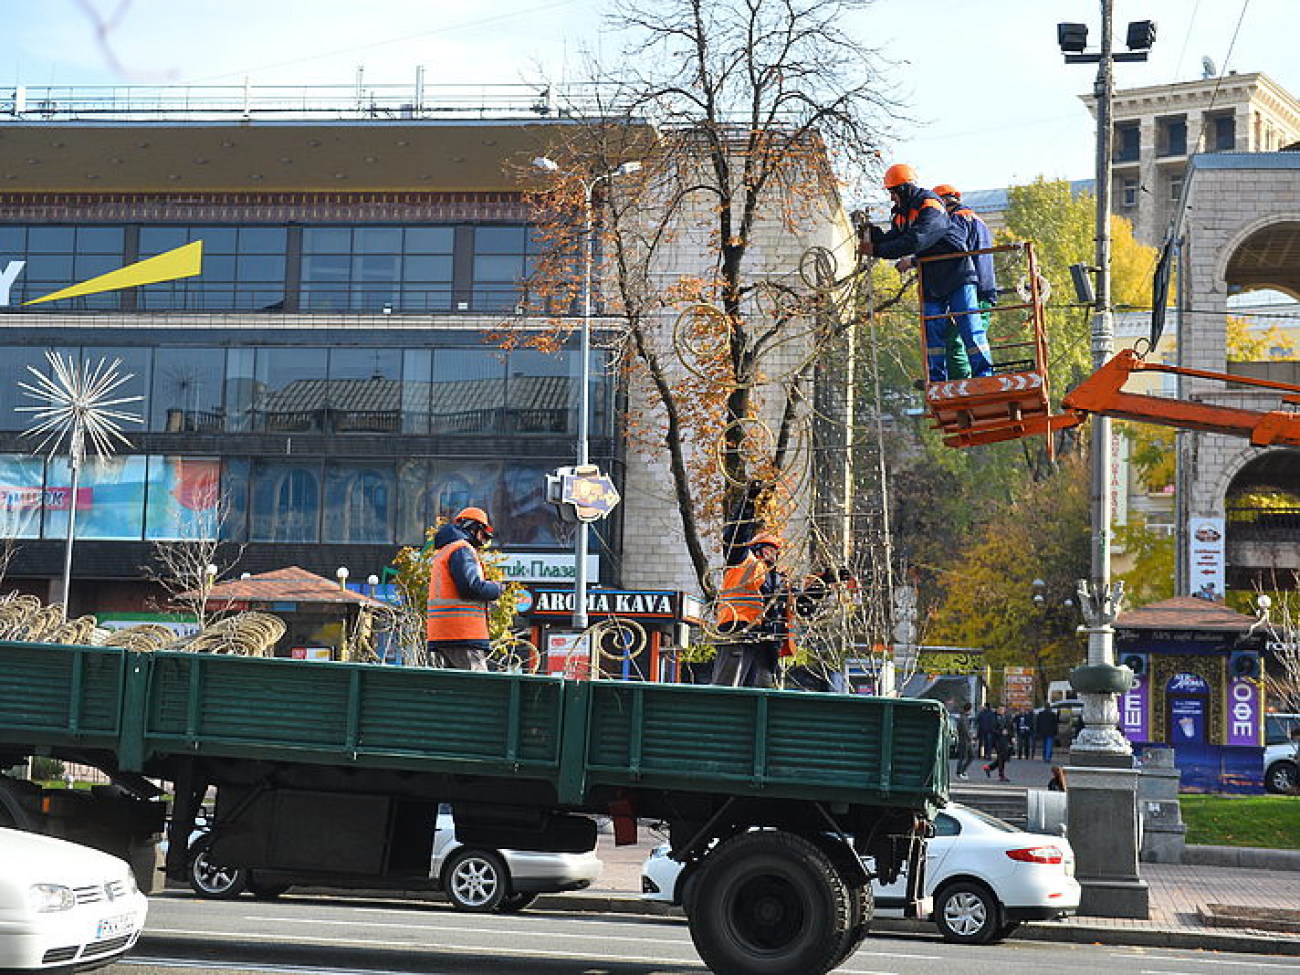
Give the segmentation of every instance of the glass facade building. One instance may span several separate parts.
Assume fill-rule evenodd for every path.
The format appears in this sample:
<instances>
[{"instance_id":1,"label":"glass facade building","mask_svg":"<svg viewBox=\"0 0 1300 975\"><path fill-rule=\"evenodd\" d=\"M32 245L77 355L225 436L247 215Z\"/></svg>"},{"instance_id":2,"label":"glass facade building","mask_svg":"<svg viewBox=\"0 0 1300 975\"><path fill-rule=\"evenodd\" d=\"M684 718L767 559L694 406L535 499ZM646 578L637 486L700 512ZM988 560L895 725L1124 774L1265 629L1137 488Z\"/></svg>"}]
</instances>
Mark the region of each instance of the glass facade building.
<instances>
[{"instance_id":1,"label":"glass facade building","mask_svg":"<svg viewBox=\"0 0 1300 975\"><path fill-rule=\"evenodd\" d=\"M435 336L436 347L393 346L393 333L349 330L345 345L321 342L308 331L293 345L250 344L250 337L202 329L175 333L150 332L145 345L44 345L0 333L0 439L12 448L28 420L20 408L36 403L18 384L50 371L47 352L80 361L118 360L130 379L118 392L139 397L140 424L125 427L134 444L174 449L90 460L82 474L77 501L77 537L145 541L219 533L231 542L420 545L427 526L468 504L486 505L492 510L500 544L542 549L563 547L569 539L543 498L544 474L571 461L579 375L575 355L469 345L455 333ZM11 537L58 539L66 534L70 476L65 458L0 452L1 515ZM592 370L593 438L612 439L612 390L598 362ZM196 436L207 440L208 452L193 449ZM482 447L492 442L491 460Z\"/></svg>"}]
</instances>

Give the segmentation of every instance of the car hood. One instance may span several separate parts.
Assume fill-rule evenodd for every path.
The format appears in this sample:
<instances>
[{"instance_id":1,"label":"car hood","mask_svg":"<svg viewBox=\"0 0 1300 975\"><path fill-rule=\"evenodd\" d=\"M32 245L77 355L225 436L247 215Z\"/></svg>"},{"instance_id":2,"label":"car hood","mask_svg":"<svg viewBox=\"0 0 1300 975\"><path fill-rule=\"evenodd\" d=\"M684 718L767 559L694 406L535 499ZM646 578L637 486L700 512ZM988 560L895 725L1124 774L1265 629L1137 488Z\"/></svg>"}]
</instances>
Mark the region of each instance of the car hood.
<instances>
[{"instance_id":1,"label":"car hood","mask_svg":"<svg viewBox=\"0 0 1300 975\"><path fill-rule=\"evenodd\" d=\"M94 878L104 879L124 876L128 866L118 858L90 848L47 836L9 829L0 828L0 859L7 879L25 878L30 882L75 884Z\"/></svg>"}]
</instances>

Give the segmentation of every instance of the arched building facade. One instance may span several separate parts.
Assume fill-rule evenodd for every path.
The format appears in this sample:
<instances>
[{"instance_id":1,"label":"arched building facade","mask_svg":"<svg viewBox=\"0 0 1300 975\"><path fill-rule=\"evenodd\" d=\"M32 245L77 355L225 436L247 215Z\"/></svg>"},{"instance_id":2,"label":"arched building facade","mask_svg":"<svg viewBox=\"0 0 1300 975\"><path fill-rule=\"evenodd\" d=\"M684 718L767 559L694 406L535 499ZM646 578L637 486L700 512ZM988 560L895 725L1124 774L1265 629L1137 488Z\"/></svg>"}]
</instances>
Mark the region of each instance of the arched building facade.
<instances>
[{"instance_id":1,"label":"arched building facade","mask_svg":"<svg viewBox=\"0 0 1300 975\"><path fill-rule=\"evenodd\" d=\"M1191 163L1179 267L1179 363L1185 367L1300 384L1300 361L1229 362L1225 324L1232 296L1254 291L1274 291L1300 301L1300 152L1221 153L1196 156ZM1178 593L1207 595L1206 584L1238 590L1297 588L1296 574L1300 569L1300 448L1258 447L1239 437L1185 431L1179 435ZM1265 412L1281 408L1277 392L1181 376L1178 398Z\"/></svg>"}]
</instances>

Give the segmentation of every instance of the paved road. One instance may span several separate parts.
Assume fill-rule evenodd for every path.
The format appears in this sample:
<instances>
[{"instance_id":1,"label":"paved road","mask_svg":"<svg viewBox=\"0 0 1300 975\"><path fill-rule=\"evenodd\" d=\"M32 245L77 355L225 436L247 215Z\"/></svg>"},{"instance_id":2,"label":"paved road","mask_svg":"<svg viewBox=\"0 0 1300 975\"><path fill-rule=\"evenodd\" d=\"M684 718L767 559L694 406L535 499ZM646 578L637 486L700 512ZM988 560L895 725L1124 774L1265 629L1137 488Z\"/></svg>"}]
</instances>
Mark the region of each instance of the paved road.
<instances>
[{"instance_id":1,"label":"paved road","mask_svg":"<svg viewBox=\"0 0 1300 975\"><path fill-rule=\"evenodd\" d=\"M695 975L706 972L694 950L685 923L677 918L533 911L511 916L459 914L440 904L290 896L275 902L198 900L179 892L153 898L146 934L134 955L111 970L118 975L160 975L181 971L197 975L270 972L345 975L352 973L420 973L424 975L477 975L506 972L517 975ZM934 937L889 936L871 938L839 971L848 975L924 975L946 969L969 975L1048 975L1089 970L1136 975L1266 975L1295 971L1294 959L1202 952L1015 941L979 949L948 945Z\"/></svg>"}]
</instances>

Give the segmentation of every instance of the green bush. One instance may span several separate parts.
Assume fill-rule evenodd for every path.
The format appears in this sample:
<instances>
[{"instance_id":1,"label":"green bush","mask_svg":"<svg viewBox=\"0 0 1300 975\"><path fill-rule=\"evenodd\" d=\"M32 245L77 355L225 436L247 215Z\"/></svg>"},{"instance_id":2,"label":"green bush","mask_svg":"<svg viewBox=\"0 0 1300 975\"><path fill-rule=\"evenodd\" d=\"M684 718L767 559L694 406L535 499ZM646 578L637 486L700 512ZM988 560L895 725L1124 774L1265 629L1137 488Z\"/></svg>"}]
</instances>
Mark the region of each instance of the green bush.
<instances>
[{"instance_id":1,"label":"green bush","mask_svg":"<svg viewBox=\"0 0 1300 975\"><path fill-rule=\"evenodd\" d=\"M65 773L65 767L63 762L55 758L44 756L35 756L32 758L31 775L32 781L46 781L62 779Z\"/></svg>"}]
</instances>

